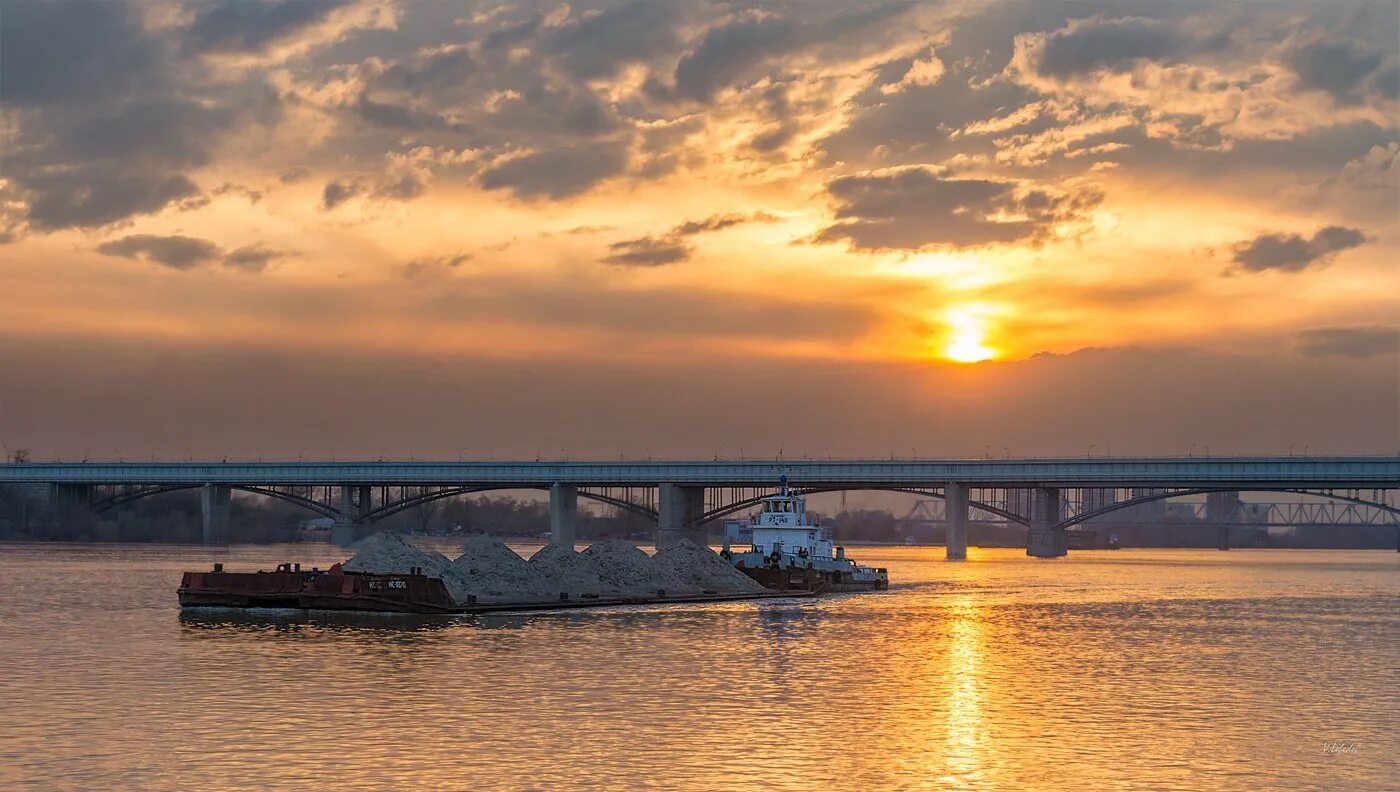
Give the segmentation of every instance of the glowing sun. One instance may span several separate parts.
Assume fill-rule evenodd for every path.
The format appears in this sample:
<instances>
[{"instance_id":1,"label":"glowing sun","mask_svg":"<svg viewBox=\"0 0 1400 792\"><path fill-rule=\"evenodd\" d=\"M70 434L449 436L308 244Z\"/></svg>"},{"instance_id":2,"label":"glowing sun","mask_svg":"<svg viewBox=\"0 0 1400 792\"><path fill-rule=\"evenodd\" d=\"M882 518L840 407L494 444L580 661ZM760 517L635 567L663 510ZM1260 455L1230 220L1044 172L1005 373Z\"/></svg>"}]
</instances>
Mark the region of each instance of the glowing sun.
<instances>
[{"instance_id":1,"label":"glowing sun","mask_svg":"<svg viewBox=\"0 0 1400 792\"><path fill-rule=\"evenodd\" d=\"M985 318L964 307L956 307L948 310L943 319L949 330L941 352L943 358L960 363L975 363L996 358L1000 351L987 343L988 324Z\"/></svg>"}]
</instances>

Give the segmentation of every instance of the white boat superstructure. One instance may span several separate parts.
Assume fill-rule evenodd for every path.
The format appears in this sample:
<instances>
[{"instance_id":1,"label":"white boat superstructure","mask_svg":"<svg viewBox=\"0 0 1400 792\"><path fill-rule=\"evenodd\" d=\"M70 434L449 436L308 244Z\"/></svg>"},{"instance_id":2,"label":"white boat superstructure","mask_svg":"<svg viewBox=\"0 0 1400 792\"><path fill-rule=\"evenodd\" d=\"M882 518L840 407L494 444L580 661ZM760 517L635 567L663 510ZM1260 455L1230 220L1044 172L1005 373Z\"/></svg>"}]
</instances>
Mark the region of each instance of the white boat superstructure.
<instances>
[{"instance_id":1,"label":"white boat superstructure","mask_svg":"<svg viewBox=\"0 0 1400 792\"><path fill-rule=\"evenodd\" d=\"M826 528L809 520L805 498L791 493L785 475L781 480L778 494L761 498L759 512L751 518L752 542L748 550L737 551L725 545L724 552L731 562L746 571L764 569L812 569L820 573L829 590L863 590L887 587L888 577L885 569L858 564L846 557L844 548L835 546Z\"/></svg>"}]
</instances>

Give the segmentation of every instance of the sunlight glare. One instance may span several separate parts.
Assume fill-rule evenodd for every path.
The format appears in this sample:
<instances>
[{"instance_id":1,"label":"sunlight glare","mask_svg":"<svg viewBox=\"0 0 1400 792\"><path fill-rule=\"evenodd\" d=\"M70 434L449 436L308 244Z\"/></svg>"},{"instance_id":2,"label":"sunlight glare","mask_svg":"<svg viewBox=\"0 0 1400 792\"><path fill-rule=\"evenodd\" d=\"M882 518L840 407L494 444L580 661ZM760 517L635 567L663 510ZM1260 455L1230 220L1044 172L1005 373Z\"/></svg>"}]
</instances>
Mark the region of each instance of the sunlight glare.
<instances>
[{"instance_id":1,"label":"sunlight glare","mask_svg":"<svg viewBox=\"0 0 1400 792\"><path fill-rule=\"evenodd\" d=\"M965 363L974 363L989 360L998 356L998 350L987 343L988 328L986 319L965 307L957 307L947 311L944 320L949 330L947 340L942 351L943 357L954 362Z\"/></svg>"}]
</instances>

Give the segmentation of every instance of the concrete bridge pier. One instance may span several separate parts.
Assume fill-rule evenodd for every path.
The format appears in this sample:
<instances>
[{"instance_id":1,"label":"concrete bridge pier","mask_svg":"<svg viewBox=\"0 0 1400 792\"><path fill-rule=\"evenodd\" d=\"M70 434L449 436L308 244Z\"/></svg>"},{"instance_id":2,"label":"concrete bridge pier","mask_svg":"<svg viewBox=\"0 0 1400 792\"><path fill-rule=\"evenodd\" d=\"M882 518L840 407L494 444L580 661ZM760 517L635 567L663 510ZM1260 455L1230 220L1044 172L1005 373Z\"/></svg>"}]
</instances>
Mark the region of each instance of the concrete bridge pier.
<instances>
[{"instance_id":1,"label":"concrete bridge pier","mask_svg":"<svg viewBox=\"0 0 1400 792\"><path fill-rule=\"evenodd\" d=\"M947 483L944 488L945 502L946 535L945 546L947 560L966 560L968 536L968 518L969 490L968 485L961 483Z\"/></svg>"},{"instance_id":2,"label":"concrete bridge pier","mask_svg":"<svg viewBox=\"0 0 1400 792\"><path fill-rule=\"evenodd\" d=\"M368 515L372 508L372 487L365 485L358 486L358 497L356 522L362 524L368 522Z\"/></svg>"},{"instance_id":3,"label":"concrete bridge pier","mask_svg":"<svg viewBox=\"0 0 1400 792\"><path fill-rule=\"evenodd\" d=\"M361 538L364 508L368 503L368 499L363 496L368 488L349 485L341 485L340 490L338 513L331 528L331 542L338 546L347 547L353 544ZM358 507L354 499L358 490L361 497Z\"/></svg>"},{"instance_id":4,"label":"concrete bridge pier","mask_svg":"<svg viewBox=\"0 0 1400 792\"><path fill-rule=\"evenodd\" d=\"M202 542L206 545L225 545L229 543L229 530L231 499L231 491L228 486L205 484L201 490Z\"/></svg>"},{"instance_id":5,"label":"concrete bridge pier","mask_svg":"<svg viewBox=\"0 0 1400 792\"><path fill-rule=\"evenodd\" d=\"M656 537L656 548L660 549L672 545L684 537L702 546L707 543L703 527L697 524L704 510L704 487L684 486L661 482L658 494L658 525Z\"/></svg>"},{"instance_id":6,"label":"concrete bridge pier","mask_svg":"<svg viewBox=\"0 0 1400 792\"><path fill-rule=\"evenodd\" d=\"M1032 492L1032 523L1028 532L1027 555L1046 558L1059 557L1067 554L1067 538L1063 530L1057 530L1051 527L1061 521L1061 492L1060 488L1038 487Z\"/></svg>"},{"instance_id":7,"label":"concrete bridge pier","mask_svg":"<svg viewBox=\"0 0 1400 792\"><path fill-rule=\"evenodd\" d=\"M1230 550L1230 529L1228 525L1222 525L1217 528L1217 546L1218 550L1226 551Z\"/></svg>"},{"instance_id":8,"label":"concrete bridge pier","mask_svg":"<svg viewBox=\"0 0 1400 792\"><path fill-rule=\"evenodd\" d=\"M578 491L576 486L554 483L550 489L550 509L551 541L572 548L576 541L577 507Z\"/></svg>"}]
</instances>

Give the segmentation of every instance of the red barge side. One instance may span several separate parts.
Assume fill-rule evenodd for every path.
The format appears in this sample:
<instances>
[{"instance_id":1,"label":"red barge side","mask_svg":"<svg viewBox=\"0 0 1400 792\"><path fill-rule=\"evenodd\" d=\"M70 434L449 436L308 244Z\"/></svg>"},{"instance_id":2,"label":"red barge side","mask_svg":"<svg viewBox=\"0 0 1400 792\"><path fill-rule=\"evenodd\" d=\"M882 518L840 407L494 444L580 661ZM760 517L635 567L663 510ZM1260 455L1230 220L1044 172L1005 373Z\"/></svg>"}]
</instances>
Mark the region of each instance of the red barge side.
<instances>
[{"instance_id":1,"label":"red barge side","mask_svg":"<svg viewBox=\"0 0 1400 792\"><path fill-rule=\"evenodd\" d=\"M181 607L282 608L425 614L468 614L512 610L538 610L636 604L706 602L802 596L815 596L815 591L794 589L744 594L723 594L716 592L669 596L659 591L655 597L610 599L594 598L543 600L480 603L473 601L464 604L455 602L441 579L428 577L419 569L409 574L390 574L343 571L338 564L327 570L301 571L299 565L281 564L275 572L224 572L220 563L210 572L186 572L177 591Z\"/></svg>"}]
</instances>

